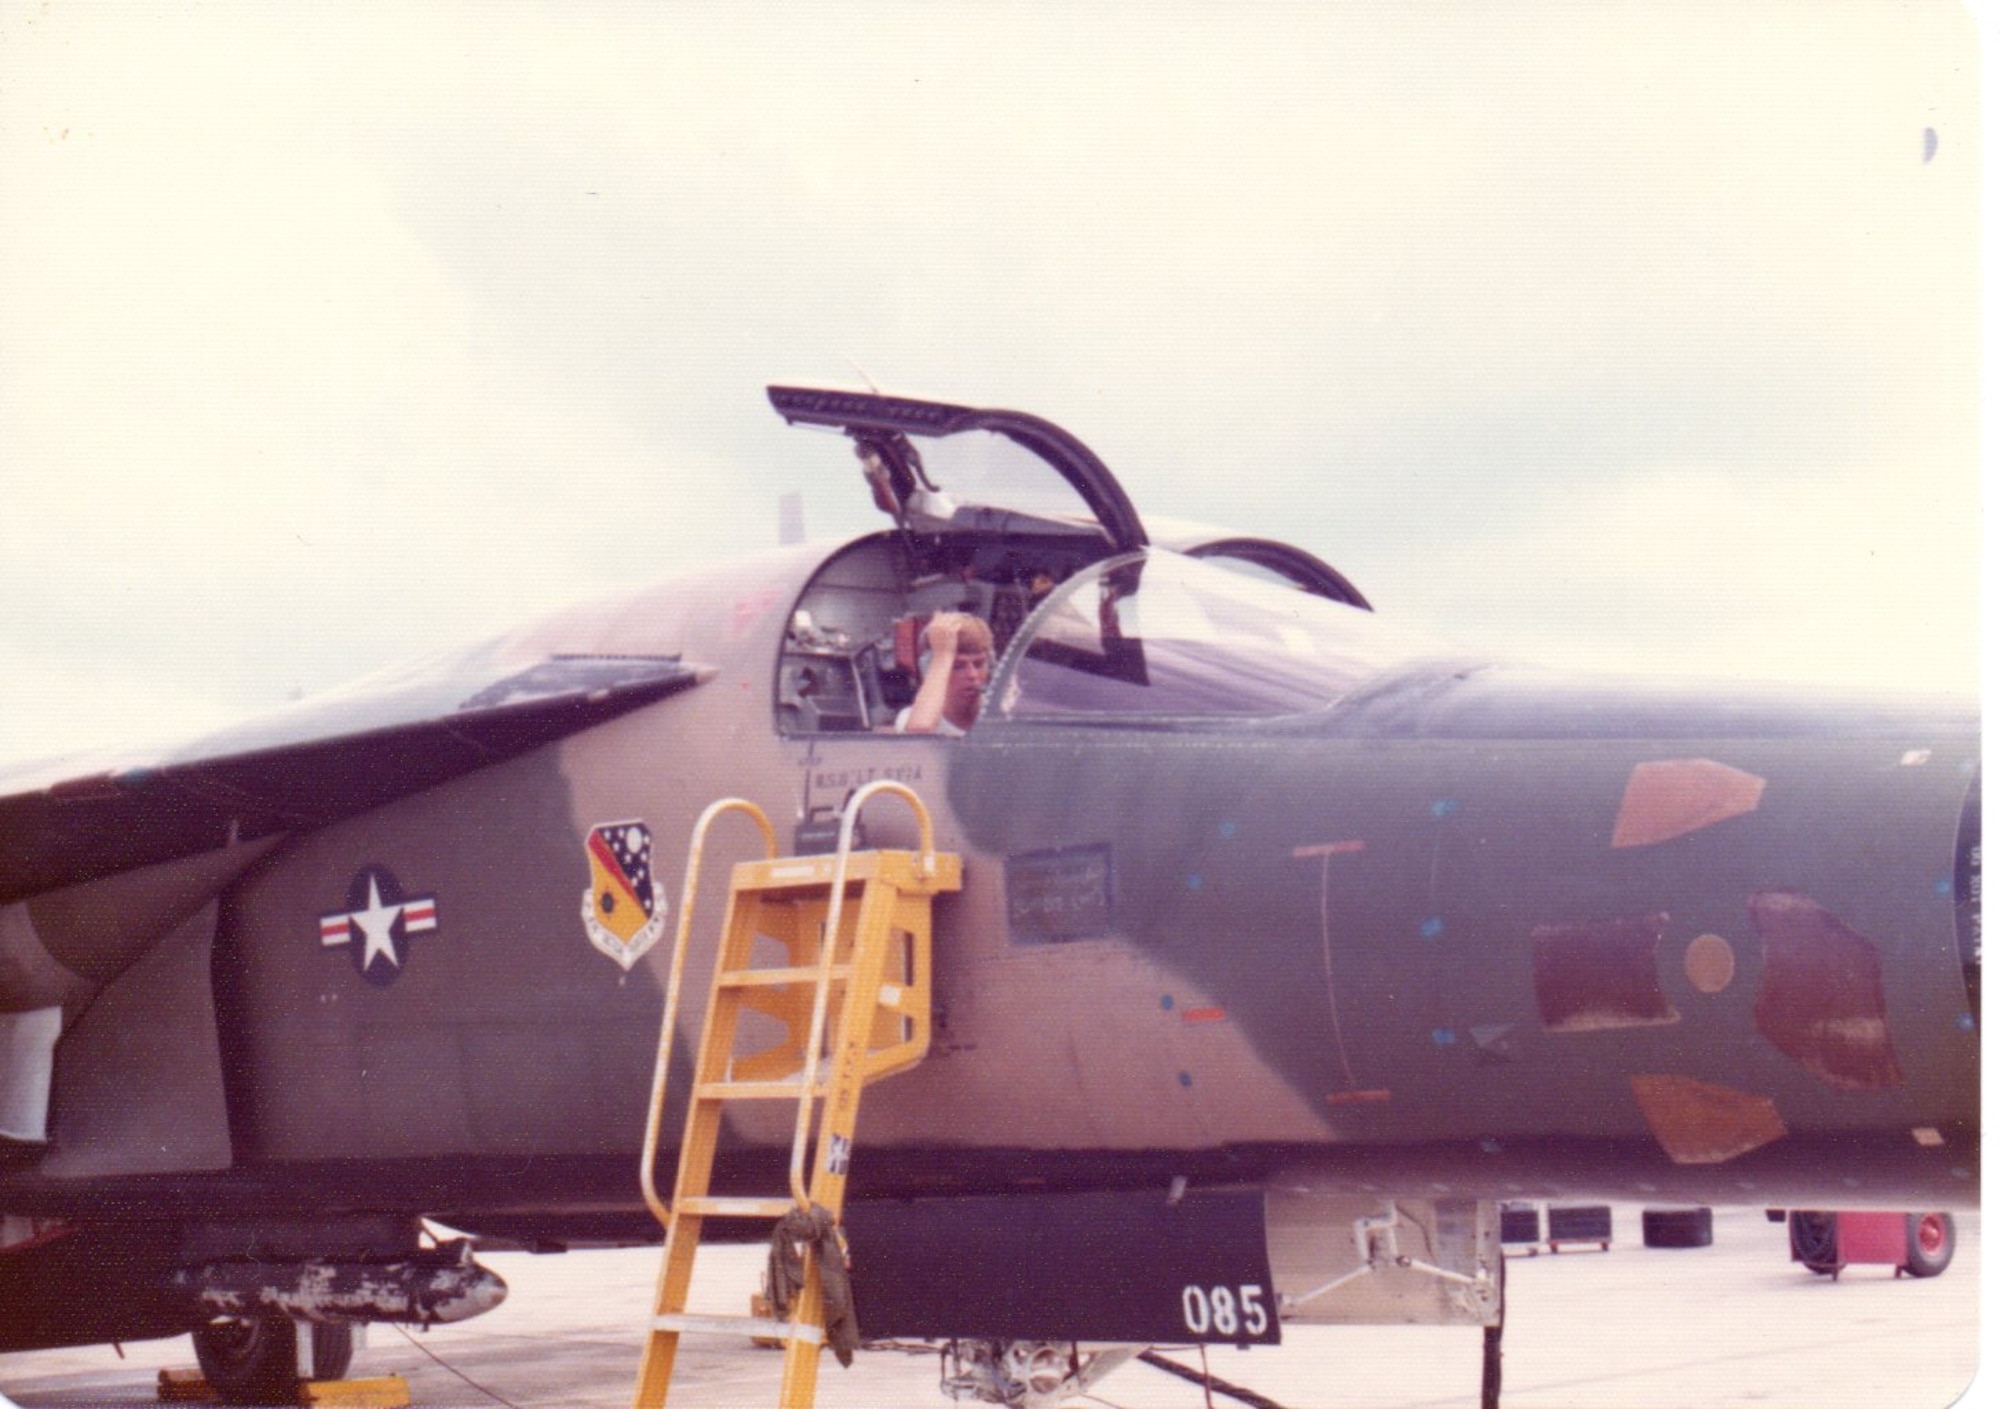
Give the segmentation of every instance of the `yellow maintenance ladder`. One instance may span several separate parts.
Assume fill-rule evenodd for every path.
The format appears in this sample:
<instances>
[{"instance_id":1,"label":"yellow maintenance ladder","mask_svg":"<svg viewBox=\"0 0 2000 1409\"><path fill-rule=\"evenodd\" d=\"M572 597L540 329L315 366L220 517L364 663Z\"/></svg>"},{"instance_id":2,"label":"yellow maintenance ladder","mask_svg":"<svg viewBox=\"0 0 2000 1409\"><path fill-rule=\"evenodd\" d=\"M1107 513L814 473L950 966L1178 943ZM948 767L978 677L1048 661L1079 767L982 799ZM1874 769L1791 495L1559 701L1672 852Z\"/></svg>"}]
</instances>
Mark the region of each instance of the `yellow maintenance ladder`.
<instances>
[{"instance_id":1,"label":"yellow maintenance ladder","mask_svg":"<svg viewBox=\"0 0 2000 1409\"><path fill-rule=\"evenodd\" d=\"M805 1281L786 1322L754 1317L688 1315L686 1305L704 1217L773 1218L818 1206L839 1224L861 1093L866 1084L914 1065L929 1049L931 896L960 889L960 858L934 849L929 813L915 793L898 783L879 781L858 789L843 812L835 853L780 859L772 826L756 804L734 798L715 801L699 817L691 840L642 1158L642 1191L666 1231L662 1263L634 1400L635 1409L662 1409L682 1333L711 1332L779 1339L786 1346L781 1409L811 1409L825 1324L819 1263L808 1250ZM729 810L749 813L763 834L767 859L735 865L702 1037L699 1041L673 1199L662 1202L652 1180L702 850L710 824ZM735 1101L796 1101L789 1193L764 1198L711 1195L712 1166L726 1108ZM921 851L850 851L855 824L865 802L884 791L900 795L917 814ZM736 1052L738 1021L748 1011L781 1023L784 1035L772 1045L749 1054ZM782 963L762 964L754 953L760 935L783 949ZM808 1185L805 1149L817 1125L817 1144Z\"/></svg>"}]
</instances>

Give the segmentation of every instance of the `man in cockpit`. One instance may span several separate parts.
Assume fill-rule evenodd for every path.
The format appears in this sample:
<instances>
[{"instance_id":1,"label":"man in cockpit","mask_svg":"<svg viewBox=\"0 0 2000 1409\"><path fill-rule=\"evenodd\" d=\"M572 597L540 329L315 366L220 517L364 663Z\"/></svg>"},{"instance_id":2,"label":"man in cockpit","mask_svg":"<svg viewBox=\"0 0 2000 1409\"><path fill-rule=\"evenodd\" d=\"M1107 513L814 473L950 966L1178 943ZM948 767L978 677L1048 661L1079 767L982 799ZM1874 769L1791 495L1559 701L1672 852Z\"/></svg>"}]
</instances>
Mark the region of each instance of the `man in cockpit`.
<instances>
[{"instance_id":1,"label":"man in cockpit","mask_svg":"<svg viewBox=\"0 0 2000 1409\"><path fill-rule=\"evenodd\" d=\"M924 628L929 656L917 694L910 705L898 714L894 726L898 732L962 736L978 718L983 694L991 674L994 636L986 622L975 616L954 612L938 612Z\"/></svg>"}]
</instances>

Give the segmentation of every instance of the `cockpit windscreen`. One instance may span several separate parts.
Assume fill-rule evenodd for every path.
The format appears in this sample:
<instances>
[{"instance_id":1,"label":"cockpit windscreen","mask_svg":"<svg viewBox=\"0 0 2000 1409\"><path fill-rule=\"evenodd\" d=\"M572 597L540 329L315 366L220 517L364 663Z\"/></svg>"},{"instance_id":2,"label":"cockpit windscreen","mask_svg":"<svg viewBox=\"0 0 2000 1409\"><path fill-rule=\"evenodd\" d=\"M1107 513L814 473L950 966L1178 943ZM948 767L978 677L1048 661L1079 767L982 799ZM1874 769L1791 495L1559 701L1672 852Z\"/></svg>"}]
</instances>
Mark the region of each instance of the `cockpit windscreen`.
<instances>
[{"instance_id":1,"label":"cockpit windscreen","mask_svg":"<svg viewBox=\"0 0 2000 1409\"><path fill-rule=\"evenodd\" d=\"M1012 720L1106 718L1258 718L1303 713L1326 707L1370 678L1402 663L1442 653L1437 643L1389 625L1369 611L1181 555L1156 550L1098 563L1067 582L1022 629L1026 639L1007 675L994 684L997 716Z\"/></svg>"}]
</instances>

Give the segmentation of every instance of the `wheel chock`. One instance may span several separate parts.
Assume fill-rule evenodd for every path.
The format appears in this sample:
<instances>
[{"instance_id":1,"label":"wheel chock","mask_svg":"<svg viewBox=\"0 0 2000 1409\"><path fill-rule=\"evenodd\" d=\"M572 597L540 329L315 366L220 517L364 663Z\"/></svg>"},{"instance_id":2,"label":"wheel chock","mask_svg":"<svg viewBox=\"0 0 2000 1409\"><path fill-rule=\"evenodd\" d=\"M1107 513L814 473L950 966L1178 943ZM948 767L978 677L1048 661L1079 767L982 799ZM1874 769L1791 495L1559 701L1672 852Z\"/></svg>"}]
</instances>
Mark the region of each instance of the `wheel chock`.
<instances>
[{"instance_id":1,"label":"wheel chock","mask_svg":"<svg viewBox=\"0 0 2000 1409\"><path fill-rule=\"evenodd\" d=\"M157 1378L157 1398L163 1403L212 1402L218 1397L198 1367L170 1367L159 1370Z\"/></svg>"},{"instance_id":2,"label":"wheel chock","mask_svg":"<svg viewBox=\"0 0 2000 1409\"><path fill-rule=\"evenodd\" d=\"M323 1381L301 1381L298 1388L298 1403L303 1406L338 1406L342 1409L405 1409L412 1403L407 1383L402 1375L393 1373L385 1376Z\"/></svg>"}]
</instances>

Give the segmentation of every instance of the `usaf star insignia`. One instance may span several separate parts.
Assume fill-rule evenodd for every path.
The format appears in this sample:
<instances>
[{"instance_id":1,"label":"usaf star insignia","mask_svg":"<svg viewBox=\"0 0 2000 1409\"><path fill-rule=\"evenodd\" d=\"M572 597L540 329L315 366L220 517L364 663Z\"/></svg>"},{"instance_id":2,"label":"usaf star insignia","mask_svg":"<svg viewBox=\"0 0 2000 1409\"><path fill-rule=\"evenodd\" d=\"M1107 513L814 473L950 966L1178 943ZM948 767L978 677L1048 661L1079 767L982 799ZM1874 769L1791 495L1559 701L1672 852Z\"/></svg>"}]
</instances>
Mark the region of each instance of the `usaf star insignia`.
<instances>
[{"instance_id":1,"label":"usaf star insignia","mask_svg":"<svg viewBox=\"0 0 2000 1409\"><path fill-rule=\"evenodd\" d=\"M584 842L591 870L592 887L583 894L582 921L593 944L628 971L659 938L665 926L667 908L663 887L652 877L652 836L644 821L630 820L597 825Z\"/></svg>"},{"instance_id":2,"label":"usaf star insignia","mask_svg":"<svg viewBox=\"0 0 2000 1409\"><path fill-rule=\"evenodd\" d=\"M409 938L415 934L437 932L438 908L435 895L408 896L388 868L371 864L358 871L349 884L346 910L320 916L319 933L322 947L346 947L362 977L375 986L387 986L400 976L409 953Z\"/></svg>"}]
</instances>

